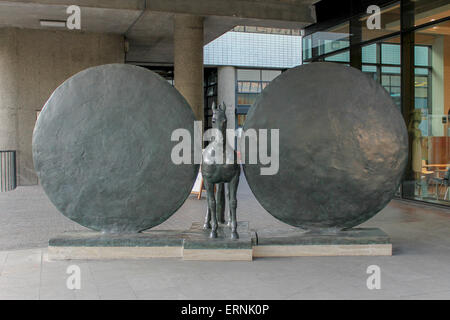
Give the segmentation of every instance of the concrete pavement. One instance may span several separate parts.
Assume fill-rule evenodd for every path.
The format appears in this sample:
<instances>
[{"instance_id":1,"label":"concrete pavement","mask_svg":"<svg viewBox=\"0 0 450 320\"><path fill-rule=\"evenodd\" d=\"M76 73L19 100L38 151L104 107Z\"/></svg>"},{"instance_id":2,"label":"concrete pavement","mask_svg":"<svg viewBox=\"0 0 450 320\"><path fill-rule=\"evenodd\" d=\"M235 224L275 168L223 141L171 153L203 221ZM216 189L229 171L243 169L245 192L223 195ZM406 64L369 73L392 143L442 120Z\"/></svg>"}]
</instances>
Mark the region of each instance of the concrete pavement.
<instances>
[{"instance_id":1,"label":"concrete pavement","mask_svg":"<svg viewBox=\"0 0 450 320\"><path fill-rule=\"evenodd\" d=\"M171 259L98 261L48 261L45 248L48 238L62 231L83 229L56 211L39 187L23 187L13 192L0 194L0 299L401 299L450 299L450 214L449 210L434 209L398 201L394 201L378 215L363 225L380 227L391 236L394 252L393 257L316 257L256 259L252 262L200 262ZM239 220L248 220L253 228L291 228L274 219L260 207L243 180L240 188L238 214ZM206 202L190 197L178 212L157 228L162 229L185 229L194 221L202 220ZM70 265L78 265L81 271L81 290L69 290L65 284L69 275L65 272ZM365 284L369 275L366 271L369 265L378 265L381 270L381 290L369 290Z\"/></svg>"}]
</instances>

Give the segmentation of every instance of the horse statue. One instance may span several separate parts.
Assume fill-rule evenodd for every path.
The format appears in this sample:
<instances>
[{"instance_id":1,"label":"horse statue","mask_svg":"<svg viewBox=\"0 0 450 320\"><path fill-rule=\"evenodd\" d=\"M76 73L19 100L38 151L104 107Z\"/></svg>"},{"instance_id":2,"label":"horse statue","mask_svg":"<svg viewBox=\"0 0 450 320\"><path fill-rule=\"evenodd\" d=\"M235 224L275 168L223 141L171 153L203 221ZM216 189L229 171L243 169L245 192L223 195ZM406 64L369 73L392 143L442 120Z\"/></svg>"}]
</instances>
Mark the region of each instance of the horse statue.
<instances>
[{"instance_id":1,"label":"horse statue","mask_svg":"<svg viewBox=\"0 0 450 320\"><path fill-rule=\"evenodd\" d=\"M205 149L202 155L202 161L201 170L207 194L208 207L205 219L204 229L211 229L210 238L217 238L218 221L224 224L224 211L225 205L224 184L226 184L230 213L230 219L228 224L231 228L231 239L238 239L236 215L237 202L236 197L239 182L240 170L240 166L237 162L237 154L233 147L227 143L226 134L227 125L226 108L225 102L217 108L214 102L212 108L213 112L212 121L213 128L217 129L214 139ZM215 195L215 185L217 185L217 206Z\"/></svg>"}]
</instances>

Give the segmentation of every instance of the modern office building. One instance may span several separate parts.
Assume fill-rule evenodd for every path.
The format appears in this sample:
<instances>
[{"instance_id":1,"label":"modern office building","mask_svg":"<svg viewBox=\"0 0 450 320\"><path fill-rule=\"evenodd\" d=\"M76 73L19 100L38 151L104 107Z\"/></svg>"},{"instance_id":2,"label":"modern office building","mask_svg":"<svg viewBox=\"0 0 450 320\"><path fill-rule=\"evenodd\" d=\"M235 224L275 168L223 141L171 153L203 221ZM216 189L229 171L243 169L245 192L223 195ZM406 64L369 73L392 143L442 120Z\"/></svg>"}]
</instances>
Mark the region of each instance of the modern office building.
<instances>
[{"instance_id":1,"label":"modern office building","mask_svg":"<svg viewBox=\"0 0 450 320\"><path fill-rule=\"evenodd\" d=\"M447 1L378 1L380 28L371 29L369 18L376 12L367 13L369 4L362 1L344 1L336 2L324 0L316 3L317 23L308 27L304 31L302 54L298 52L300 35L297 30L276 30L238 27L205 46L205 66L212 67L205 75L205 107L210 106L211 100L228 102L236 105L236 127L241 126L250 107L267 84L284 70L299 65L299 58L305 63L320 61L339 63L358 68L380 83L389 93L404 116L410 136L410 158L408 170L397 196L406 199L426 202L432 204L450 206L450 192L448 185L450 162L450 5ZM247 31L262 32L256 37ZM221 93L217 97L217 84ZM205 118L209 112L205 109Z\"/></svg>"},{"instance_id":2,"label":"modern office building","mask_svg":"<svg viewBox=\"0 0 450 320\"><path fill-rule=\"evenodd\" d=\"M209 79L207 83L212 83L211 77L204 77L204 57L204 46L237 26L246 26L299 30L316 21L311 6L317 0L263 0L255 1L229 0L225 6L223 0L192 0L170 1L147 0L87 1L44 0L28 1L0 1L0 120L1 182L2 190L9 190L17 186L34 185L38 183L32 160L32 135L37 116L45 102L60 84L74 74L90 67L110 63L124 63L148 67L154 70L159 69L173 78L175 87L185 98L190 105L197 119L204 120L204 78ZM74 11L68 11L70 5L79 8L80 29L69 29L67 23ZM218 87L218 98L223 98ZM217 64L211 60L211 65ZM218 73L218 79L223 75Z\"/></svg>"},{"instance_id":3,"label":"modern office building","mask_svg":"<svg viewBox=\"0 0 450 320\"><path fill-rule=\"evenodd\" d=\"M380 83L391 95L403 115L408 126L410 149L410 158L408 168L398 196L405 199L417 200L440 205L450 205L450 196L448 186L450 163L450 2L445 0L361 1L337 1L323 0L315 4L317 16L317 23L306 28L303 39L303 63L326 61L341 63L358 68ZM375 11L368 10L369 6L375 4L381 9L378 17L374 15ZM375 23L379 17L379 26Z\"/></svg>"},{"instance_id":4,"label":"modern office building","mask_svg":"<svg viewBox=\"0 0 450 320\"><path fill-rule=\"evenodd\" d=\"M323 61L345 64L360 69L380 83L391 95L405 119L410 135L410 159L407 172L398 194L403 199L423 201L431 204L449 206L450 200L447 177L450 164L450 4L448 0L406 0L398 1L376 0L321 0L299 0L290 2L276 1L258 2L258 14L250 8L239 10L230 7L229 12L220 12L214 1L207 7L196 6L196 15L191 11L174 7L169 4L159 7L150 1L151 7L142 7L138 0L127 3L119 1L114 6L97 3L81 8L85 15L82 31L53 31L39 24L40 19L57 20L65 16L65 6L55 1L47 1L43 4L12 5L0 0L0 38L2 42L0 53L0 113L3 125L0 129L0 143L2 172L9 172L1 186L6 186L17 177L18 185L37 184L31 157L31 136L34 123L41 107L52 91L69 76L89 66L115 62L144 66L159 73L174 84L191 104L198 118L203 119L205 129L211 126L211 102L227 104L229 116L236 117L229 127L242 127L247 112L261 91L283 71L303 63Z\"/></svg>"},{"instance_id":5,"label":"modern office building","mask_svg":"<svg viewBox=\"0 0 450 320\"><path fill-rule=\"evenodd\" d=\"M228 110L228 114L236 120L231 122L229 127L241 127L244 123L247 112L258 96L267 85L271 81L285 70L302 64L301 49L302 41L300 29L290 29L246 26L237 26L204 46L204 117L205 129L211 128L212 103L226 103ZM174 70L172 65L162 66L148 64L143 66L158 73L165 78L174 85Z\"/></svg>"},{"instance_id":6,"label":"modern office building","mask_svg":"<svg viewBox=\"0 0 450 320\"><path fill-rule=\"evenodd\" d=\"M248 110L265 87L284 70L297 66L302 63L301 52L301 38L299 29L287 29L237 26L231 31L226 33L205 46L204 50L205 78L205 127L211 127L211 105L213 100L217 103L224 103L231 108L235 116L234 126L239 128L243 125Z\"/></svg>"}]
</instances>

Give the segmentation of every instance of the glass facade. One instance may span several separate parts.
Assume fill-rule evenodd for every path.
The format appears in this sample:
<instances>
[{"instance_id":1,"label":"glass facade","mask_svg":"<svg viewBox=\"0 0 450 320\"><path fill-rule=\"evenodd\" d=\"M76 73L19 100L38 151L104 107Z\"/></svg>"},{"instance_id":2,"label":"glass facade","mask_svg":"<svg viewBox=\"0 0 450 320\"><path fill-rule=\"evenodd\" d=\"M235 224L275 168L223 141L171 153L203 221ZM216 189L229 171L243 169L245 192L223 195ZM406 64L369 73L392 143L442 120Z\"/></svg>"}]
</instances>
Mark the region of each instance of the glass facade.
<instances>
[{"instance_id":1,"label":"glass facade","mask_svg":"<svg viewBox=\"0 0 450 320\"><path fill-rule=\"evenodd\" d=\"M450 206L450 43L450 2L441 0L405 0L391 3L381 8L380 23L379 28L369 27L368 21L371 17L365 12L344 18L333 27L325 23L322 31L320 23L311 28L307 28L303 42L303 62L326 61L346 64L360 69L381 84L389 93L402 113L408 128L410 157L407 170L397 196L407 199L422 201L438 205Z\"/></svg>"},{"instance_id":2,"label":"glass facade","mask_svg":"<svg viewBox=\"0 0 450 320\"><path fill-rule=\"evenodd\" d=\"M425 50L421 50L421 59L417 59L417 48L416 52L415 83L415 97L413 114L409 123L410 136L412 140L412 168L416 185L414 191L406 195L411 198L425 200L440 203L444 202L450 204L449 176L450 172L450 132L449 128L450 104L450 21L445 21L437 24L418 29L414 33L415 43L422 45Z\"/></svg>"},{"instance_id":3,"label":"glass facade","mask_svg":"<svg viewBox=\"0 0 450 320\"><path fill-rule=\"evenodd\" d=\"M318 56L331 53L349 47L350 33L349 28L349 24L350 23L346 22L342 24L324 31L320 31L303 37L302 41L303 57L304 61L312 58Z\"/></svg>"}]
</instances>

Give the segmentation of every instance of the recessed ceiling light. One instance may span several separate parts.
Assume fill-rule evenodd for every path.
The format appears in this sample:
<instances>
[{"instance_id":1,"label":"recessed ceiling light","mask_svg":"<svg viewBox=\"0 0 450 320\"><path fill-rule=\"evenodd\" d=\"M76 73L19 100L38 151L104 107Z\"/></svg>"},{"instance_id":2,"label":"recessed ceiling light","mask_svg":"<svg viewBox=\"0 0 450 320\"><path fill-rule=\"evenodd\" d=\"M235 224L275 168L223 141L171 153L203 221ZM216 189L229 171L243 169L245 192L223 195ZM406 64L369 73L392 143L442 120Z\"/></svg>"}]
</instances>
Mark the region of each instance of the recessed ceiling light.
<instances>
[{"instance_id":1,"label":"recessed ceiling light","mask_svg":"<svg viewBox=\"0 0 450 320\"><path fill-rule=\"evenodd\" d=\"M40 26L45 27L61 28L65 28L66 26L66 21L52 20L40 20Z\"/></svg>"}]
</instances>

